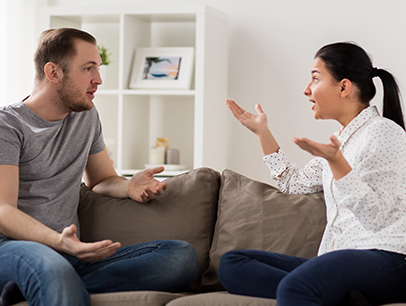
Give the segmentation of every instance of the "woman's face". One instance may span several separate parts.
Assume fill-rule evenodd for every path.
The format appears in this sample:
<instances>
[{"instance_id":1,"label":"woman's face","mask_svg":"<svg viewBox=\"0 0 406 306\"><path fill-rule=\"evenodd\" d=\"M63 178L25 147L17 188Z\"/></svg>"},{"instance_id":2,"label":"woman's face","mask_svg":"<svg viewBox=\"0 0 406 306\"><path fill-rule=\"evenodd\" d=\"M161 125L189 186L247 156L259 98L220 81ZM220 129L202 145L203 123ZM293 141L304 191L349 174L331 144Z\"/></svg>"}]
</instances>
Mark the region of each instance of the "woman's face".
<instances>
[{"instance_id":1,"label":"woman's face","mask_svg":"<svg viewBox=\"0 0 406 306\"><path fill-rule=\"evenodd\" d=\"M343 106L340 102L341 83L335 80L327 69L324 62L321 58L316 58L313 63L311 69L311 82L305 87L304 93L309 99L309 101L313 103L312 109L314 112L315 119L333 119L338 120Z\"/></svg>"}]
</instances>

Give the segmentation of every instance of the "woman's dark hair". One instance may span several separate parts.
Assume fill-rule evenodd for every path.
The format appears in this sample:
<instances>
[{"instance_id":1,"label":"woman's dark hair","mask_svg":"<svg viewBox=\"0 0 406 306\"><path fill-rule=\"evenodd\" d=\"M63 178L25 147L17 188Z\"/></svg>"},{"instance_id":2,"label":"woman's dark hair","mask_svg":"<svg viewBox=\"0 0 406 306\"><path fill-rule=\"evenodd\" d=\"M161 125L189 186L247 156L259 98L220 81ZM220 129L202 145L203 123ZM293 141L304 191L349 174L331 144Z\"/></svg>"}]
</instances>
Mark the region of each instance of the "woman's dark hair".
<instances>
[{"instance_id":1,"label":"woman's dark hair","mask_svg":"<svg viewBox=\"0 0 406 306\"><path fill-rule=\"evenodd\" d=\"M353 43L341 42L327 45L323 47L316 53L315 58L319 58L323 60L328 70L338 82L345 78L356 84L359 91L359 97L360 101L367 104L372 100L376 93L376 89L372 80L375 77L379 77L383 84L383 116L396 122L405 129L400 97L399 89L395 79L390 73L385 70L374 68L370 58L366 52L360 47Z\"/></svg>"}]
</instances>

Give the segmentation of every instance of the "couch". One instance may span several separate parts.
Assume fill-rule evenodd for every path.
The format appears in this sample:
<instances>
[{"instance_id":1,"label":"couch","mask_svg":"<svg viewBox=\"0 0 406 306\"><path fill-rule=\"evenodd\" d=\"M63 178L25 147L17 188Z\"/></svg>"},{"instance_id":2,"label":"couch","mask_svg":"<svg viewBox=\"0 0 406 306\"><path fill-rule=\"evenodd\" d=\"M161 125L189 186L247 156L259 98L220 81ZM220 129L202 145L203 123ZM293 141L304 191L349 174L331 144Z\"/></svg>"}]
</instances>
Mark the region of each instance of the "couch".
<instances>
[{"instance_id":1,"label":"couch","mask_svg":"<svg viewBox=\"0 0 406 306\"><path fill-rule=\"evenodd\" d=\"M316 256L326 220L323 193L307 195L286 195L270 185L250 179L230 170L226 170L221 174L209 168L199 168L167 180L168 190L161 196L147 203L141 204L128 199L118 199L94 193L86 186L81 187L79 213L82 241L93 241L108 239L121 242L123 246L155 240L166 239L178 239L187 241L195 247L198 256L199 276L192 285L183 292L176 293L149 291L91 294L91 306L125 306L129 305L150 306L184 306L188 305L203 306L276 306L275 300L233 295L225 292L217 276L217 269L222 255L230 249L257 249L266 250L310 258ZM18 306L28 306L27 302L21 302Z\"/></svg>"}]
</instances>

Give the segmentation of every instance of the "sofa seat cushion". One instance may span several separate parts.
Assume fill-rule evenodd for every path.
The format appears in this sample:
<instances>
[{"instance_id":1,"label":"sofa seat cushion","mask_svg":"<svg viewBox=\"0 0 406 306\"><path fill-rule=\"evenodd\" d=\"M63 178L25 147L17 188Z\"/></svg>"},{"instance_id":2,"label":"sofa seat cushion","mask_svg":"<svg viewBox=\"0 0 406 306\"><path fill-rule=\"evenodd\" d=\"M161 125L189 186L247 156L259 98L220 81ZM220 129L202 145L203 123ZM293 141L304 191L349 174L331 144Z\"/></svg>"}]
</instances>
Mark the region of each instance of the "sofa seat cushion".
<instances>
[{"instance_id":1,"label":"sofa seat cushion","mask_svg":"<svg viewBox=\"0 0 406 306\"><path fill-rule=\"evenodd\" d=\"M166 305L169 306L191 306L189 305L198 306L248 306L275 306L277 305L275 300L271 299L258 298L245 296L230 294L226 292L215 292L211 293L201 294L183 297L173 300Z\"/></svg>"},{"instance_id":2,"label":"sofa seat cushion","mask_svg":"<svg viewBox=\"0 0 406 306\"><path fill-rule=\"evenodd\" d=\"M185 294L179 293L172 293L156 291L135 291L131 292L108 293L98 294L90 294L90 306L131 306L135 305L144 306L163 306L175 299L185 296Z\"/></svg>"},{"instance_id":3,"label":"sofa seat cushion","mask_svg":"<svg viewBox=\"0 0 406 306\"><path fill-rule=\"evenodd\" d=\"M203 276L202 283L205 289L209 291L223 289L217 275L217 269L222 255L230 250L239 249L255 249L275 252L309 258L316 256L326 222L324 198L322 193L306 195L295 195L283 194L273 186L253 180L230 170L225 170L222 175L218 212L218 218L216 223L214 236L210 253L210 263L209 267Z\"/></svg>"},{"instance_id":4,"label":"sofa seat cushion","mask_svg":"<svg viewBox=\"0 0 406 306\"><path fill-rule=\"evenodd\" d=\"M209 260L208 254L211 244L216 216L219 191L220 173L208 168L199 168L167 180L168 188L162 195L146 203L139 203L130 199L118 199L95 193L86 186L82 186L79 209L81 240L88 242L110 239L114 241L119 241L124 246L157 240L173 239L187 241L195 247L197 253L199 269L199 276L190 290L200 290L201 276L208 266Z\"/></svg>"},{"instance_id":5,"label":"sofa seat cushion","mask_svg":"<svg viewBox=\"0 0 406 306\"><path fill-rule=\"evenodd\" d=\"M90 306L131 306L135 305L144 306L164 306L169 302L175 299L188 295L187 293L171 293L156 291L134 291L130 292L109 293L95 294L90 294ZM16 306L30 306L26 301L13 305Z\"/></svg>"}]
</instances>

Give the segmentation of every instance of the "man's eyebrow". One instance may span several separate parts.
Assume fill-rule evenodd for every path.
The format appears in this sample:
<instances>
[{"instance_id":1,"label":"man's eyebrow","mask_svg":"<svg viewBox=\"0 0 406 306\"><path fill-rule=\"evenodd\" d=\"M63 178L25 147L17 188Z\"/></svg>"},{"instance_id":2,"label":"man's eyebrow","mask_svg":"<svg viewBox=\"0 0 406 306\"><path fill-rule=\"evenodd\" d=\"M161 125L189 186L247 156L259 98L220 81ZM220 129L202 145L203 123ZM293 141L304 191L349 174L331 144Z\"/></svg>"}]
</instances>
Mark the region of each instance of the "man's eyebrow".
<instances>
[{"instance_id":1,"label":"man's eyebrow","mask_svg":"<svg viewBox=\"0 0 406 306\"><path fill-rule=\"evenodd\" d=\"M94 65L99 65L94 61L89 61L85 63L84 62L83 66L91 64Z\"/></svg>"}]
</instances>

